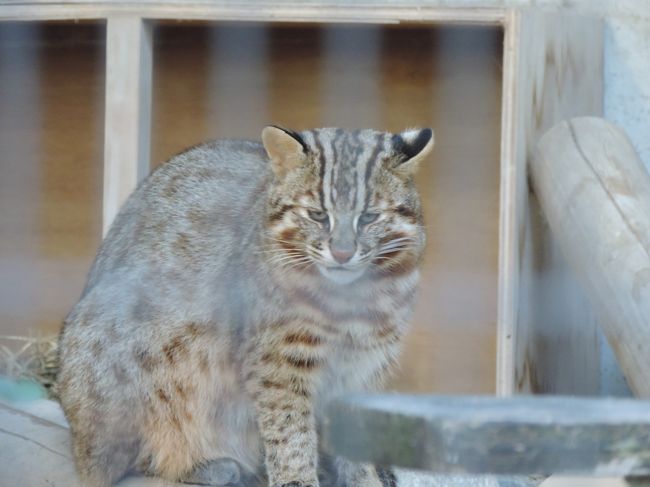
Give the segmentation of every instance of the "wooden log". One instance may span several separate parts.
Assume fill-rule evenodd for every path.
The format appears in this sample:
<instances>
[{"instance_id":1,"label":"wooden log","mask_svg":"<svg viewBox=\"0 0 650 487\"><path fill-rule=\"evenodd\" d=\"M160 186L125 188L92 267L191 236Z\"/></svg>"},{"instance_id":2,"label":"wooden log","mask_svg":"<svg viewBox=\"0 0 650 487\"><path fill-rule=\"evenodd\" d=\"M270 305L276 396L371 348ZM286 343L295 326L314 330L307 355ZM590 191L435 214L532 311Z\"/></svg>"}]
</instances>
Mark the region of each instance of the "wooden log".
<instances>
[{"instance_id":1,"label":"wooden log","mask_svg":"<svg viewBox=\"0 0 650 487\"><path fill-rule=\"evenodd\" d=\"M117 17L109 17L107 24L106 59L106 95L104 157L103 233L105 234L123 202L135 188L138 182L148 174L150 162L151 87L152 81L152 28L150 23L139 17Z\"/></svg>"},{"instance_id":2,"label":"wooden log","mask_svg":"<svg viewBox=\"0 0 650 487\"><path fill-rule=\"evenodd\" d=\"M584 117L563 122L551 129L540 141L531 164L532 183L550 227L570 265L576 273L600 317L599 321L633 392L640 397L650 397L650 178L626 135L618 128L600 118Z\"/></svg>"},{"instance_id":3,"label":"wooden log","mask_svg":"<svg viewBox=\"0 0 650 487\"><path fill-rule=\"evenodd\" d=\"M507 475L562 474L610 477L647 475L650 471L650 402L630 399L596 398L589 399L555 396L517 396L509 398L387 395L353 396L340 399L330 404L325 439L330 449L353 460L425 470L438 473Z\"/></svg>"}]
</instances>

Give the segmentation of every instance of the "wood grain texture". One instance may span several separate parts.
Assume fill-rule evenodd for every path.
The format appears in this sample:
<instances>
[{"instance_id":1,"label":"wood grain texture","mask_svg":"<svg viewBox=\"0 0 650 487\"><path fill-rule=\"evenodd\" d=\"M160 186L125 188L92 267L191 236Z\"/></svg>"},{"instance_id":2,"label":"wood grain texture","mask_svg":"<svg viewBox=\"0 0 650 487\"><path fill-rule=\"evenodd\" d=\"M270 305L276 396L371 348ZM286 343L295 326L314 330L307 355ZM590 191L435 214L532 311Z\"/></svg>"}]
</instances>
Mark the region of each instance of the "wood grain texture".
<instances>
[{"instance_id":1,"label":"wood grain texture","mask_svg":"<svg viewBox=\"0 0 650 487\"><path fill-rule=\"evenodd\" d=\"M138 17L110 17L108 21L106 47L106 87L104 157L103 232L105 234L123 202L134 189L139 181L149 173L150 157L152 60L152 32L150 23Z\"/></svg>"},{"instance_id":2,"label":"wood grain texture","mask_svg":"<svg viewBox=\"0 0 650 487\"><path fill-rule=\"evenodd\" d=\"M591 303L598 312L600 322L629 383L637 396L650 397L650 246L650 178L629 140L621 130L604 120L596 118L578 118L557 125L541 139L531 169L533 185L551 229L568 261L588 293Z\"/></svg>"},{"instance_id":3,"label":"wood grain texture","mask_svg":"<svg viewBox=\"0 0 650 487\"><path fill-rule=\"evenodd\" d=\"M554 14L523 10L511 12L507 23L504 62L502 162L500 246L499 321L497 388L499 394L511 394L515 392L593 393L599 390L598 333L590 308L542 221L533 196L529 195L526 165L535 143L543 132L562 119L581 114L600 114L602 110L602 74L603 26L600 20L578 16Z\"/></svg>"}]
</instances>

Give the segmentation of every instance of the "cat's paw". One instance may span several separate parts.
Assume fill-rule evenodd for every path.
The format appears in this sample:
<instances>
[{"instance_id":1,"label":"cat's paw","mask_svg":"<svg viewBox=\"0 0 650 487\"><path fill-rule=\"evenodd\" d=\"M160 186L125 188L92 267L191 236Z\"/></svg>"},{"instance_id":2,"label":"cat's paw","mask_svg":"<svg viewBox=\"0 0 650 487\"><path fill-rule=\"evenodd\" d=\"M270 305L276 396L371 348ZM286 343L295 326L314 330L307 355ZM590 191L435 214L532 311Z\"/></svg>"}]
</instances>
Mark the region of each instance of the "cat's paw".
<instances>
[{"instance_id":1,"label":"cat's paw","mask_svg":"<svg viewBox=\"0 0 650 487\"><path fill-rule=\"evenodd\" d=\"M221 458L207 462L196 467L186 478L182 479L183 483L216 487L228 487L241 485L242 473L239 465L235 460L228 458Z\"/></svg>"}]
</instances>

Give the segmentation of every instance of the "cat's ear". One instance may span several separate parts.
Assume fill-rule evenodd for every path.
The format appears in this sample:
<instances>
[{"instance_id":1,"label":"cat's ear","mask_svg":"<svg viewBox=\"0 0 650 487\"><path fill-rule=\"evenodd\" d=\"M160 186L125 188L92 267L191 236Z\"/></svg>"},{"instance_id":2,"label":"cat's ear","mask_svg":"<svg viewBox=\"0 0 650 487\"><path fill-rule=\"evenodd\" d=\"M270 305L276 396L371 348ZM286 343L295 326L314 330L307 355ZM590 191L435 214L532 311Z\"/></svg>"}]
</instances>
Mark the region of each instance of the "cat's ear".
<instances>
[{"instance_id":1,"label":"cat's ear","mask_svg":"<svg viewBox=\"0 0 650 487\"><path fill-rule=\"evenodd\" d=\"M400 163L395 167L395 171L404 176L412 176L417 170L421 161L425 159L430 153L434 145L434 136L433 131L428 127L423 129L409 129L399 134L395 134L392 139L393 149L400 158Z\"/></svg>"},{"instance_id":2,"label":"cat's ear","mask_svg":"<svg viewBox=\"0 0 650 487\"><path fill-rule=\"evenodd\" d=\"M272 170L278 177L282 177L292 170L302 165L306 161L307 146L299 134L290 130L275 126L266 126L262 132L262 141L265 149L271 161Z\"/></svg>"}]
</instances>

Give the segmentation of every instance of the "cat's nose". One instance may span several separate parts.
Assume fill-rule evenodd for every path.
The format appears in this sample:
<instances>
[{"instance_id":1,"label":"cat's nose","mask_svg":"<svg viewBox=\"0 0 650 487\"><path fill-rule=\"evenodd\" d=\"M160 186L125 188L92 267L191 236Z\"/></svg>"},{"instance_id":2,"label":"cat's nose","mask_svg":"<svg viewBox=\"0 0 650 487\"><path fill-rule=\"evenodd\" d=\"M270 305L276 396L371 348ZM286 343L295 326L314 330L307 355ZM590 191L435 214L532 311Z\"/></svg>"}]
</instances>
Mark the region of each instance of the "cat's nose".
<instances>
[{"instance_id":1,"label":"cat's nose","mask_svg":"<svg viewBox=\"0 0 650 487\"><path fill-rule=\"evenodd\" d=\"M339 248L331 245L330 250L331 254L338 263L343 264L349 261L354 255L356 250L353 246L349 247L343 247Z\"/></svg>"}]
</instances>

